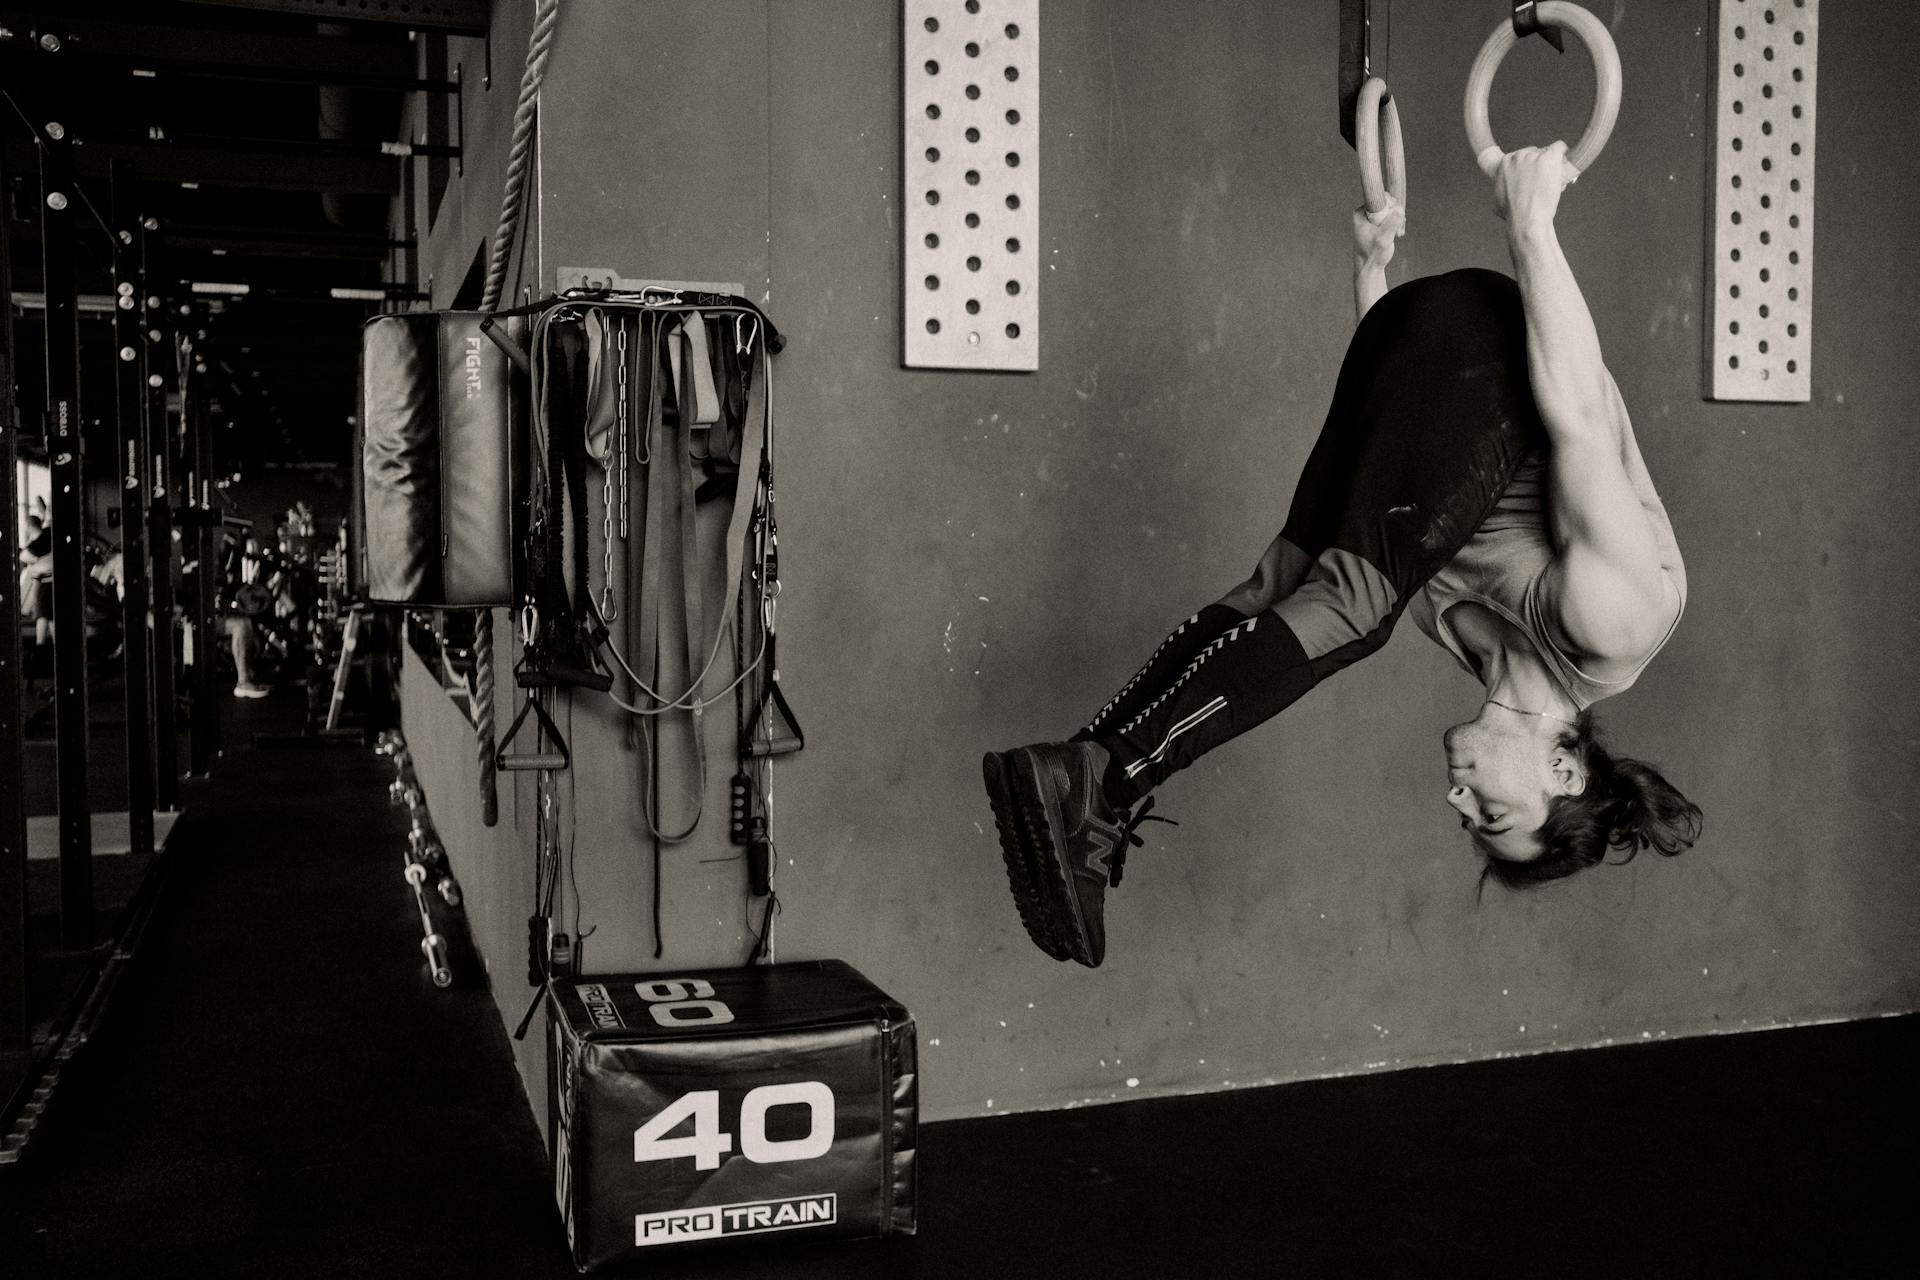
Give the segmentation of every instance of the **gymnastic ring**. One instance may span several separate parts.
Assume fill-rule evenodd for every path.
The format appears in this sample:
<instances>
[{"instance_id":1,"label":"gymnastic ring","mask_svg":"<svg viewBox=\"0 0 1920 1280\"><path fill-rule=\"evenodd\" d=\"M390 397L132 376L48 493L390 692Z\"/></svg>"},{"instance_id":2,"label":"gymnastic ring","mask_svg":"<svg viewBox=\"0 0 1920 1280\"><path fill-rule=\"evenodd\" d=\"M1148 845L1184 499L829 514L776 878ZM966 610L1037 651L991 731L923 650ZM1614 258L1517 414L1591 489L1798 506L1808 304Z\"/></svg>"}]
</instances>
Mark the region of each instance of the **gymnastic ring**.
<instances>
[{"instance_id":1,"label":"gymnastic ring","mask_svg":"<svg viewBox=\"0 0 1920 1280\"><path fill-rule=\"evenodd\" d=\"M1356 106L1355 125L1355 146L1359 161L1366 208L1373 215L1386 210L1388 194L1404 207L1406 200L1406 180L1403 142L1396 106L1382 78L1370 77L1361 88ZM1384 148L1380 134L1384 117Z\"/></svg>"},{"instance_id":2,"label":"gymnastic ring","mask_svg":"<svg viewBox=\"0 0 1920 1280\"><path fill-rule=\"evenodd\" d=\"M1617 49L1604 24L1583 7L1564 0L1542 0L1535 8L1540 25L1571 30L1587 49L1595 70L1596 90L1594 107L1585 132L1566 160L1575 179L1599 156L1612 132L1621 102L1622 74ZM1489 178L1496 174L1504 154L1493 138L1487 114L1491 87L1501 61L1520 38L1509 21L1502 21L1483 44L1472 66L1465 93L1465 122L1467 135L1479 167Z\"/></svg>"}]
</instances>

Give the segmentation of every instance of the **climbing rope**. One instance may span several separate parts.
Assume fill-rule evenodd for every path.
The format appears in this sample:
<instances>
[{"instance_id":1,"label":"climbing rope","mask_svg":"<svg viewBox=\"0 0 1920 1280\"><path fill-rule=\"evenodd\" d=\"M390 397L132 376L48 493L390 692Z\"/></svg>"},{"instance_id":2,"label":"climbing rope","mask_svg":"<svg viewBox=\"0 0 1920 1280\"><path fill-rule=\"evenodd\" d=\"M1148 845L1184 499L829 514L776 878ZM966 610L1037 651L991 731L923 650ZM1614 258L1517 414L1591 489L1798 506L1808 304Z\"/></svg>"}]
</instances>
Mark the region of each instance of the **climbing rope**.
<instances>
[{"instance_id":1,"label":"climbing rope","mask_svg":"<svg viewBox=\"0 0 1920 1280\"><path fill-rule=\"evenodd\" d=\"M527 171L539 93L558 15L559 0L538 0L516 109L500 221L493 241L480 309L497 310L525 209ZM475 669L475 711L483 823L490 828L498 821L498 801L495 777L496 729L493 610L484 608L477 614L474 647Z\"/></svg>"}]
</instances>

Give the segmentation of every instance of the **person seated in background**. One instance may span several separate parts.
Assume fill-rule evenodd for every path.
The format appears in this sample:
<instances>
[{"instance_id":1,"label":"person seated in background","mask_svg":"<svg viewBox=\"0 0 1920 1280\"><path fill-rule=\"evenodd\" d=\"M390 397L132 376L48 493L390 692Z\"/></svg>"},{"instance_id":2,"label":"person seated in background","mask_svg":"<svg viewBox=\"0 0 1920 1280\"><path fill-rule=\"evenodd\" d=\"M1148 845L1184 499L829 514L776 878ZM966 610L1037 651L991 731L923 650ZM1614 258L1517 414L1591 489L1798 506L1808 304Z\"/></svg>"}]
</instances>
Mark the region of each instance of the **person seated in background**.
<instances>
[{"instance_id":1,"label":"person seated in background","mask_svg":"<svg viewBox=\"0 0 1920 1280\"><path fill-rule=\"evenodd\" d=\"M255 660L261 650L258 631L252 617L234 611L225 615L223 625L229 640L237 674L234 697L248 699L266 698L271 691L271 687L261 682L257 676Z\"/></svg>"},{"instance_id":2,"label":"person seated in background","mask_svg":"<svg viewBox=\"0 0 1920 1280\"><path fill-rule=\"evenodd\" d=\"M116 602L125 600L124 568L124 550L119 547L112 547L103 553L102 558L90 568L89 572L94 581L104 590L110 590Z\"/></svg>"},{"instance_id":3,"label":"person seated in background","mask_svg":"<svg viewBox=\"0 0 1920 1280\"><path fill-rule=\"evenodd\" d=\"M102 539L90 540L87 553L89 585L87 591L88 626L90 635L97 624L108 635L117 637L105 657L118 658L123 654L125 642L122 626L122 607L125 599L125 550Z\"/></svg>"},{"instance_id":4,"label":"person seated in background","mask_svg":"<svg viewBox=\"0 0 1920 1280\"><path fill-rule=\"evenodd\" d=\"M271 692L270 687L259 679L256 662L261 652L260 634L252 613L240 607L240 599L258 579L260 566L259 545L253 538L246 538L237 565L238 581L229 588L229 607L223 614L221 624L229 640L236 671L234 694L237 698L252 699L264 698Z\"/></svg>"},{"instance_id":5,"label":"person seated in background","mask_svg":"<svg viewBox=\"0 0 1920 1280\"><path fill-rule=\"evenodd\" d=\"M261 659L271 640L280 658L285 656L283 624L299 611L293 576L277 558L264 552L258 540L249 536L242 545L236 568L238 581L229 586L229 604L221 622L230 643L236 671L235 697L251 699L265 698L272 689L260 676Z\"/></svg>"},{"instance_id":6,"label":"person seated in background","mask_svg":"<svg viewBox=\"0 0 1920 1280\"><path fill-rule=\"evenodd\" d=\"M31 617L35 624L35 644L46 644L51 637L52 619L52 537L43 502L36 502L36 507L24 517L20 546L21 565L18 582L21 617Z\"/></svg>"}]
</instances>

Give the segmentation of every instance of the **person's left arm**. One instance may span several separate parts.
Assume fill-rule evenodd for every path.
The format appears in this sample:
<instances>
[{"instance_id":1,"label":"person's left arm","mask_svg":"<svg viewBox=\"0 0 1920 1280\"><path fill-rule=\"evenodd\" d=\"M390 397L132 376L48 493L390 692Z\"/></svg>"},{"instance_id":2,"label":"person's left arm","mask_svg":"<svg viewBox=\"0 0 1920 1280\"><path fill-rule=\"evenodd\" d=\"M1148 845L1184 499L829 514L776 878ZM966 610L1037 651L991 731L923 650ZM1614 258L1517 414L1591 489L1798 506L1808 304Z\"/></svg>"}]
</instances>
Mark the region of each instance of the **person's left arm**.
<instances>
[{"instance_id":1,"label":"person's left arm","mask_svg":"<svg viewBox=\"0 0 1920 1280\"><path fill-rule=\"evenodd\" d=\"M1357 323L1364 318L1375 302L1388 291L1386 270L1394 255L1395 241L1406 232L1406 214L1404 206L1389 196L1387 207L1377 214L1369 212L1364 205L1354 211L1352 216L1355 245L1354 276L1354 291Z\"/></svg>"},{"instance_id":2,"label":"person's left arm","mask_svg":"<svg viewBox=\"0 0 1920 1280\"><path fill-rule=\"evenodd\" d=\"M1625 405L1604 363L1592 318L1555 234L1552 219L1564 179L1562 146L1520 151L1506 157L1498 180L1500 206L1508 218L1510 245L1526 316L1530 382L1548 438L1548 507L1556 553L1543 584L1547 604L1568 643L1579 653L1604 661L1638 661L1664 638L1680 605L1679 582L1670 587L1665 559L1678 559L1660 537L1632 470L1657 509L1658 503L1638 455Z\"/></svg>"}]
</instances>

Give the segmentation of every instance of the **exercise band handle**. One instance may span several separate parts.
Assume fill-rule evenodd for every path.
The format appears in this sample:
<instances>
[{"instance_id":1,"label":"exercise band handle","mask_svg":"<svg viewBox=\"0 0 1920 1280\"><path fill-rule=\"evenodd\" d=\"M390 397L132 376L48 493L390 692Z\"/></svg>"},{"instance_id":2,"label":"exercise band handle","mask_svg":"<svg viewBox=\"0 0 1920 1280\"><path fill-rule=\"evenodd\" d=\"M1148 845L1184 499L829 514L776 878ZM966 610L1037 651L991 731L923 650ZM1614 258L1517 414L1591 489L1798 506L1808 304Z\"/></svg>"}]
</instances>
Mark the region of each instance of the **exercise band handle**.
<instances>
[{"instance_id":1,"label":"exercise band handle","mask_svg":"<svg viewBox=\"0 0 1920 1280\"><path fill-rule=\"evenodd\" d=\"M1575 179L1600 155L1612 132L1621 102L1622 74L1617 49L1604 24L1586 9L1567 0L1542 0L1534 8L1540 26L1571 30L1587 49L1595 70L1596 84L1595 104L1585 131L1566 159ZM1501 61L1520 38L1509 19L1497 25L1481 48L1471 68L1465 93L1465 121L1467 136L1481 170L1490 178L1497 173L1504 153L1493 138L1487 114L1492 83Z\"/></svg>"},{"instance_id":2,"label":"exercise band handle","mask_svg":"<svg viewBox=\"0 0 1920 1280\"><path fill-rule=\"evenodd\" d=\"M1355 119L1355 148L1358 156L1366 208L1370 214L1379 214L1387 208L1389 194L1404 207L1406 200L1406 176L1403 141L1396 105L1383 80L1373 76L1364 83L1357 100Z\"/></svg>"},{"instance_id":3,"label":"exercise band handle","mask_svg":"<svg viewBox=\"0 0 1920 1280\"><path fill-rule=\"evenodd\" d=\"M557 753L509 755L496 754L496 767L501 771L533 771L566 769L569 765L568 756Z\"/></svg>"},{"instance_id":4,"label":"exercise band handle","mask_svg":"<svg viewBox=\"0 0 1920 1280\"><path fill-rule=\"evenodd\" d=\"M499 771L529 771L566 769L570 767L570 753L557 726L533 693L529 693L519 712L498 744L494 758L495 769ZM517 735L529 712L535 716L539 726L553 742L558 751L507 755L507 748Z\"/></svg>"}]
</instances>

